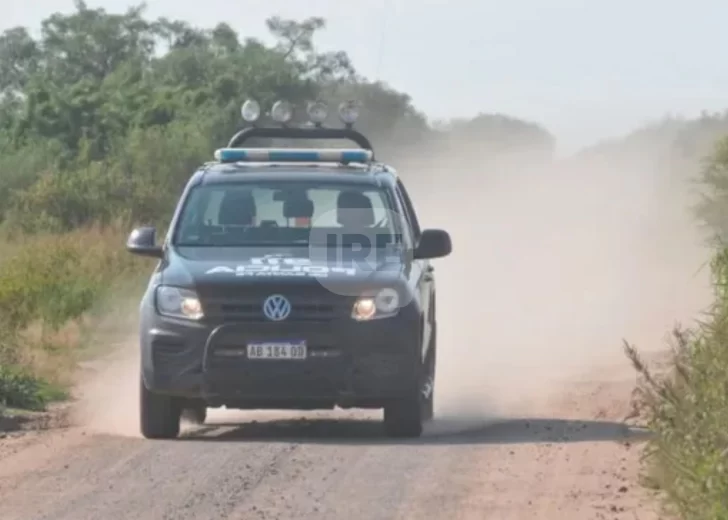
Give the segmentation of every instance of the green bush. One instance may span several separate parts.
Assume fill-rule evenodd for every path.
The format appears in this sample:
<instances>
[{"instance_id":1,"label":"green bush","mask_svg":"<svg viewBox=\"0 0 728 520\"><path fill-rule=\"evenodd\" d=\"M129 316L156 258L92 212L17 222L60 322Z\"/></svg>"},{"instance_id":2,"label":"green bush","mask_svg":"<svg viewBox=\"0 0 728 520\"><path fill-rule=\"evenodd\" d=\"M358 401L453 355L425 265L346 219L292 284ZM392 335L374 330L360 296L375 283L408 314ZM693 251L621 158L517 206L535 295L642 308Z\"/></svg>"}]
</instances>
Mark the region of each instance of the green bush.
<instances>
[{"instance_id":1,"label":"green bush","mask_svg":"<svg viewBox=\"0 0 728 520\"><path fill-rule=\"evenodd\" d=\"M0 407L19 408L38 411L43 410L49 402L64 399L67 395L63 390L56 388L22 369L17 367L0 365Z\"/></svg>"},{"instance_id":2,"label":"green bush","mask_svg":"<svg viewBox=\"0 0 728 520\"><path fill-rule=\"evenodd\" d=\"M38 240L25 246L14 256L6 260L0 270L0 319L7 330L16 331L28 326L35 320L40 320L54 327L58 327L70 319L76 318L91 307L94 301L104 289L104 282L94 270L86 271L89 263L87 257L89 250L95 246L65 237L51 237L45 240Z\"/></svg>"}]
</instances>

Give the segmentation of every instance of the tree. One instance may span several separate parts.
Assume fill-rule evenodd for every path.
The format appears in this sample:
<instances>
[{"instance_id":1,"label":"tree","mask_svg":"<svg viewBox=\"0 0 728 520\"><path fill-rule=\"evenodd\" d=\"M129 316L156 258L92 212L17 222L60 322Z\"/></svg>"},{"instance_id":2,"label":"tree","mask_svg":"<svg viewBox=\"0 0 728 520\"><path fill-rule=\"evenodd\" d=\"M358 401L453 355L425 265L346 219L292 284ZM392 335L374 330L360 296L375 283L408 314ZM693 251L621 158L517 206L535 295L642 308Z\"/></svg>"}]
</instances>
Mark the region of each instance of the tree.
<instances>
[{"instance_id":1,"label":"tree","mask_svg":"<svg viewBox=\"0 0 728 520\"><path fill-rule=\"evenodd\" d=\"M0 169L13 168L0 177L0 215L30 231L47 228L64 230L95 221L107 222L116 214L143 221L164 219L189 174L241 126L239 107L246 98L256 99L268 110L277 99L287 99L298 108L297 120L304 118L306 105L313 100L327 100L331 112L328 124L340 125L335 112L340 101L354 99L361 104L361 119L356 126L372 138L380 158L398 160L413 147L451 140L489 143L492 153L505 144L523 149L537 142L548 149L549 135L532 124L501 116L482 116L452 127L450 133L435 131L407 95L383 83L370 81L359 75L344 51L318 52L314 37L327 26L324 19L313 16L300 21L272 17L265 23L276 41L271 47L251 38L243 39L225 22L206 30L178 20L145 18L145 4L134 6L120 14L89 8L83 0L76 0L74 13L53 14L42 22L40 39L34 40L26 28L13 28L0 35L0 151Z\"/></svg>"},{"instance_id":2,"label":"tree","mask_svg":"<svg viewBox=\"0 0 728 520\"><path fill-rule=\"evenodd\" d=\"M0 92L4 98L20 95L28 84L31 77L39 70L41 54L38 43L32 39L26 28L16 27L5 31L0 38Z\"/></svg>"},{"instance_id":3,"label":"tree","mask_svg":"<svg viewBox=\"0 0 728 520\"><path fill-rule=\"evenodd\" d=\"M728 241L728 138L724 137L715 144L713 152L704 163L699 180L703 189L701 201L696 208L697 214L701 219L711 230L713 237L724 246Z\"/></svg>"}]
</instances>

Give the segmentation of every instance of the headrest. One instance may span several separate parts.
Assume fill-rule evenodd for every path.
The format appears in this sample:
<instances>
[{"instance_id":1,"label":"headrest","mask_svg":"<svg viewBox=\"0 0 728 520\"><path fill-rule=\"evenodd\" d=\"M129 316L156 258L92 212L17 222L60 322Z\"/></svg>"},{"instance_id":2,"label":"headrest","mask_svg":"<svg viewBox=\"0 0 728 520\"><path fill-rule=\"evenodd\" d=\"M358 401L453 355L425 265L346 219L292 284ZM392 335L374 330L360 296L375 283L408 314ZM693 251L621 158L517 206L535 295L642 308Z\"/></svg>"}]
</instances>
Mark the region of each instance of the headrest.
<instances>
[{"instance_id":1,"label":"headrest","mask_svg":"<svg viewBox=\"0 0 728 520\"><path fill-rule=\"evenodd\" d=\"M314 211L314 203L304 194L291 196L284 201L283 208L284 217L288 219L293 218L312 218Z\"/></svg>"},{"instance_id":2,"label":"headrest","mask_svg":"<svg viewBox=\"0 0 728 520\"><path fill-rule=\"evenodd\" d=\"M224 194L220 207L218 217L218 221L220 225L228 225L247 226L253 224L257 212L255 201L251 194L246 191L231 191Z\"/></svg>"},{"instance_id":3,"label":"headrest","mask_svg":"<svg viewBox=\"0 0 728 520\"><path fill-rule=\"evenodd\" d=\"M338 197L337 204L337 221L340 225L348 227L364 227L373 225L375 222L375 218L372 204L370 199L365 195L356 191L349 191L347 192L341 192Z\"/></svg>"}]
</instances>

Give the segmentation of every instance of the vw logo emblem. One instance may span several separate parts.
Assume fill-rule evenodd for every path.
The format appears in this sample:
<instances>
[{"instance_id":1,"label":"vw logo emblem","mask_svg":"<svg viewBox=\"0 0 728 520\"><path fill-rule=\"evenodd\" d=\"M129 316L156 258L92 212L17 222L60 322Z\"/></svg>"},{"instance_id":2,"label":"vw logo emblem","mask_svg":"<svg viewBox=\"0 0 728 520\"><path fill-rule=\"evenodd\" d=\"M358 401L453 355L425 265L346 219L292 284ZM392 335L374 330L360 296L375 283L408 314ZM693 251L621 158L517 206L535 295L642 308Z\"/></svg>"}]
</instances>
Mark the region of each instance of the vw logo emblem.
<instances>
[{"instance_id":1,"label":"vw logo emblem","mask_svg":"<svg viewBox=\"0 0 728 520\"><path fill-rule=\"evenodd\" d=\"M291 305L288 299L281 295L276 294L268 297L263 304L263 313L269 320L276 321L281 321L286 319L291 313Z\"/></svg>"}]
</instances>

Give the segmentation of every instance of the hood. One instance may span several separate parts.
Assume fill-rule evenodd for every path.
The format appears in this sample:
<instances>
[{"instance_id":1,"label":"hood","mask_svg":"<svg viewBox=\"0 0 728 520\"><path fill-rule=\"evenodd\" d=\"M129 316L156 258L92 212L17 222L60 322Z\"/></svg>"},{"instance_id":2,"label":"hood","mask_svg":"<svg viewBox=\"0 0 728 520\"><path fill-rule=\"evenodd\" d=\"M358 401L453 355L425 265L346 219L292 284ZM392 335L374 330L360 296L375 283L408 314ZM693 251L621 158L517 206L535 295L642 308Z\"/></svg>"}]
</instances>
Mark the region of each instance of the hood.
<instances>
[{"instance_id":1,"label":"hood","mask_svg":"<svg viewBox=\"0 0 728 520\"><path fill-rule=\"evenodd\" d=\"M179 247L169 249L166 263L162 275L162 283L184 287L238 284L263 284L267 283L304 284L313 283L367 285L389 284L401 279L407 264L400 250L382 251L376 258L356 261L337 258L337 251L323 249L311 250L307 247L286 248L220 247Z\"/></svg>"}]
</instances>

